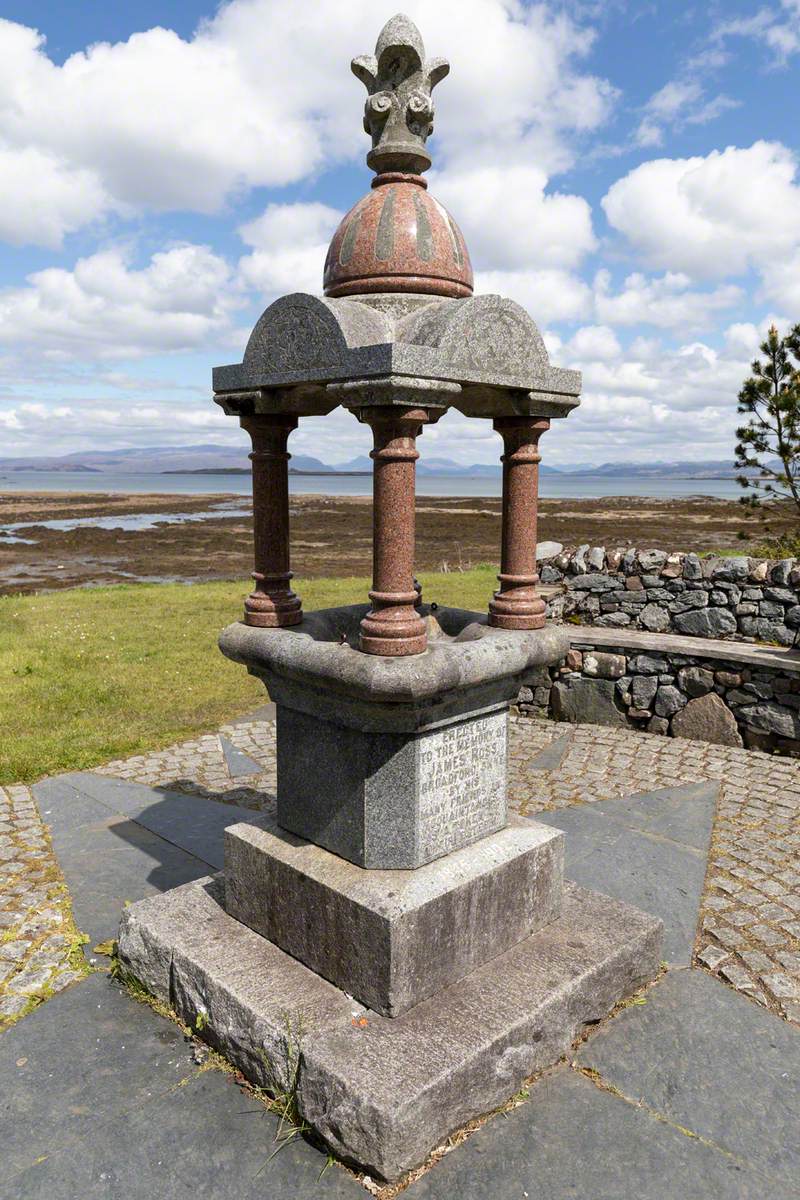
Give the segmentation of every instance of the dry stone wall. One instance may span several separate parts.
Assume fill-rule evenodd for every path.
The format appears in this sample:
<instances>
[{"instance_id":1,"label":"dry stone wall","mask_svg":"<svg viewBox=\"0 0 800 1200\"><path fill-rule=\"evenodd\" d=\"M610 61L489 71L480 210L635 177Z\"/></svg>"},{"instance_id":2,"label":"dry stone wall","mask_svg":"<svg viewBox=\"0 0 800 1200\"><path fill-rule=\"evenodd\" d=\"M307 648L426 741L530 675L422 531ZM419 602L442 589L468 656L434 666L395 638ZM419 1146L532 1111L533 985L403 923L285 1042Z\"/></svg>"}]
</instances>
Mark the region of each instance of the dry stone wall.
<instances>
[{"instance_id":1,"label":"dry stone wall","mask_svg":"<svg viewBox=\"0 0 800 1200\"><path fill-rule=\"evenodd\" d=\"M564 662L536 672L519 692L519 711L531 716L547 716L563 721L633 727L656 733L800 756L800 672L767 664L744 664L733 656L728 660L665 649L643 650L624 645L595 647L586 644L570 650Z\"/></svg>"},{"instance_id":2,"label":"dry stone wall","mask_svg":"<svg viewBox=\"0 0 800 1200\"><path fill-rule=\"evenodd\" d=\"M542 584L563 583L565 591L549 600L548 613L553 619L608 628L626 628L699 637L770 643L788 647L800 644L800 561L790 559L774 562L742 556L700 558L694 553L667 553L661 550L613 549L584 545L569 553L550 543L551 556L540 551Z\"/></svg>"}]
</instances>

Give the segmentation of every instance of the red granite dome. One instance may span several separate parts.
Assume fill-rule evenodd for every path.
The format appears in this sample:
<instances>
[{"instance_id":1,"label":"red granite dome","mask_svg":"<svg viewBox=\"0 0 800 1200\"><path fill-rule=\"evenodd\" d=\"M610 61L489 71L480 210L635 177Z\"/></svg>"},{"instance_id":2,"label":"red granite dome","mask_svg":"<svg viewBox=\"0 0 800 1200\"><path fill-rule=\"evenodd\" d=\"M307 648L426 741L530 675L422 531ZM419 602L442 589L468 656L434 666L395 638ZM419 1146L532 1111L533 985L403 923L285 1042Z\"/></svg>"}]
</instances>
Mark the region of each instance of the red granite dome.
<instances>
[{"instance_id":1,"label":"red granite dome","mask_svg":"<svg viewBox=\"0 0 800 1200\"><path fill-rule=\"evenodd\" d=\"M441 204L427 192L427 182L418 174L385 173L374 178L372 189L343 218L330 244L324 269L324 291L327 296L335 297L380 292L422 293L453 298L468 297L473 293L473 273L464 238L454 220Z\"/></svg>"}]
</instances>

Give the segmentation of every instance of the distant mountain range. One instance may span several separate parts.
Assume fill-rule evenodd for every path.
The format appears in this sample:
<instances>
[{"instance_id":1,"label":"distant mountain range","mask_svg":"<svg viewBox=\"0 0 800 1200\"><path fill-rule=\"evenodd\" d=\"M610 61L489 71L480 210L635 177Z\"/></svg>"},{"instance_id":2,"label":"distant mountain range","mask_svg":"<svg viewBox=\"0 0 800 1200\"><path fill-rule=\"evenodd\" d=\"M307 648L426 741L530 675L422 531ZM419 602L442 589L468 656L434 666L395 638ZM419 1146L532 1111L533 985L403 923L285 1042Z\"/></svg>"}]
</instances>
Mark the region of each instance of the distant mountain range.
<instances>
[{"instance_id":1,"label":"distant mountain range","mask_svg":"<svg viewBox=\"0 0 800 1200\"><path fill-rule=\"evenodd\" d=\"M59 456L0 458L0 474L21 471L92 473L103 472L142 474L249 472L250 467L246 448L212 444L201 444L181 447L155 447L111 450L81 451ZM693 479L730 478L736 474L730 459L699 462L647 462L615 461L599 465L580 463L568 469L542 464L541 473L562 476L614 476ZM501 470L500 464L460 464L447 458L425 457L418 461L417 470L420 475L450 475L462 477L497 477ZM290 472L298 474L359 474L372 472L372 462L365 454L331 467L315 457L298 454L291 457Z\"/></svg>"}]
</instances>

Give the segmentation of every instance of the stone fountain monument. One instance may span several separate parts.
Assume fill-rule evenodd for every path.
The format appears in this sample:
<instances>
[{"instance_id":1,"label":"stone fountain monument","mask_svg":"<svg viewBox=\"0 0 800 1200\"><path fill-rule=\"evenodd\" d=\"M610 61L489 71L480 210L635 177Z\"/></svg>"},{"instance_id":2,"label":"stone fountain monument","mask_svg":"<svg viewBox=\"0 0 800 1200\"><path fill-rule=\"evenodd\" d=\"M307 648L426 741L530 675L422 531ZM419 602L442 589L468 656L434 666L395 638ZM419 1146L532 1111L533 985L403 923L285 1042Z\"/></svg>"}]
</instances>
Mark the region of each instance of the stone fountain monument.
<instances>
[{"instance_id":1,"label":"stone fountain monument","mask_svg":"<svg viewBox=\"0 0 800 1200\"><path fill-rule=\"evenodd\" d=\"M428 137L433 127L432 89L450 70L445 59L427 59L419 31L399 15L380 32L375 52L351 64L368 91L363 125L371 137L372 187L344 218L331 243L324 270L325 298L295 293L273 303L256 323L241 363L214 371L215 398L252 436L255 580L243 617L220 635L221 651L264 681L277 707L278 809L226 829L224 873L132 905L123 916L118 948L123 965L256 1083L293 1095L298 1114L339 1155L388 1180L415 1166L454 1129L512 1096L529 1075L557 1061L588 1022L595 1022L658 970L661 930L658 920L563 880L563 833L508 813L506 793L507 710L526 674L565 655L565 631L546 624L536 569L537 478L540 434L579 403L580 375L551 365L537 326L519 305L495 295L474 297L469 253L454 218L427 192ZM491 418L504 443L500 588L483 614L427 605L413 576L416 437L452 406L469 417ZM370 603L305 613L290 583L287 439L300 420L341 406L370 426L374 437L373 576Z\"/></svg>"}]
</instances>

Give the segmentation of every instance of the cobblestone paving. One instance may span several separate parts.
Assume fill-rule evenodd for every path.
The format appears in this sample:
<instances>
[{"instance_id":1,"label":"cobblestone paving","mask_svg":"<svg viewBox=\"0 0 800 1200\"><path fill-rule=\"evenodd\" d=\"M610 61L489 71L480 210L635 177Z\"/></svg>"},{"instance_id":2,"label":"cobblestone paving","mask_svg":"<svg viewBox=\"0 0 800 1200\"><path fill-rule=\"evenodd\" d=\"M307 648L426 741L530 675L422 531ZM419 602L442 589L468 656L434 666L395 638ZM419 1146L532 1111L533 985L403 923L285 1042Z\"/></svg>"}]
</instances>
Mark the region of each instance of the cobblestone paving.
<instances>
[{"instance_id":1,"label":"cobblestone paving","mask_svg":"<svg viewBox=\"0 0 800 1200\"><path fill-rule=\"evenodd\" d=\"M19 785L0 789L0 1031L43 1000L82 976L87 968L74 962L81 940L73 927L69 898L46 832L29 789Z\"/></svg>"},{"instance_id":2,"label":"cobblestone paving","mask_svg":"<svg viewBox=\"0 0 800 1200\"><path fill-rule=\"evenodd\" d=\"M508 792L512 807L525 814L611 799L670 786L716 780L722 784L715 820L698 936L696 962L750 998L792 1020L800 1022L800 763L751 751L599 726L572 726L511 715ZM274 807L276 782L274 722L261 720L222 727L219 735L209 735L157 752L107 764L98 773L164 786L259 810ZM260 770L248 775L230 773L220 736L255 762ZM545 771L534 762L538 753L554 743L565 744L563 755L554 752L555 764Z\"/></svg>"},{"instance_id":3,"label":"cobblestone paving","mask_svg":"<svg viewBox=\"0 0 800 1200\"><path fill-rule=\"evenodd\" d=\"M258 721L223 726L218 734L208 735L158 751L111 762L97 769L97 773L113 776L152 786L169 786L172 790L209 797L222 802L261 811L269 810L275 806L276 775L275 725L273 721ZM234 747L258 763L262 770L251 775L233 776L228 767L221 739L225 738Z\"/></svg>"}]
</instances>

